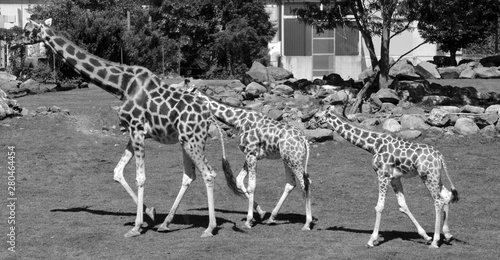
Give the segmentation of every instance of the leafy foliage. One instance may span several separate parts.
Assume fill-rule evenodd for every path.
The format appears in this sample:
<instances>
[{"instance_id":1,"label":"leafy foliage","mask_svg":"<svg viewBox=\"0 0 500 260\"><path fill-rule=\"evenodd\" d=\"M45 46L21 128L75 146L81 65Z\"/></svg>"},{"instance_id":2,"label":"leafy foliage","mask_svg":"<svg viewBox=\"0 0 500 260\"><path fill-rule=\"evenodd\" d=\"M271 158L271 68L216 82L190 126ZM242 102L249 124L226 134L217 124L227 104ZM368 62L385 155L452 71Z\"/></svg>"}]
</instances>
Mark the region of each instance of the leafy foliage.
<instances>
[{"instance_id":1,"label":"leafy foliage","mask_svg":"<svg viewBox=\"0 0 500 260\"><path fill-rule=\"evenodd\" d=\"M267 56L267 44L276 32L269 20L264 8L264 1L232 0L203 1L199 0L149 1L150 6L144 7L133 0L48 0L46 5L35 6L32 10L32 19L41 20L53 18L55 28L81 47L98 56L111 61L144 66L158 74L176 73L199 75L203 74L210 77L230 77L239 75L255 60L265 60ZM130 29L127 28L127 11L130 15ZM58 67L64 66L59 61Z\"/></svg>"},{"instance_id":2,"label":"leafy foliage","mask_svg":"<svg viewBox=\"0 0 500 260\"><path fill-rule=\"evenodd\" d=\"M500 9L500 2L497 0L484 0L480 2L476 1L458 0L443 1L423 0L423 7L421 10L421 15L418 26L422 37L430 42L439 44L441 51L450 52L450 56L455 60L455 52L472 44L482 42L491 35L496 27L495 25L498 21Z\"/></svg>"}]
</instances>

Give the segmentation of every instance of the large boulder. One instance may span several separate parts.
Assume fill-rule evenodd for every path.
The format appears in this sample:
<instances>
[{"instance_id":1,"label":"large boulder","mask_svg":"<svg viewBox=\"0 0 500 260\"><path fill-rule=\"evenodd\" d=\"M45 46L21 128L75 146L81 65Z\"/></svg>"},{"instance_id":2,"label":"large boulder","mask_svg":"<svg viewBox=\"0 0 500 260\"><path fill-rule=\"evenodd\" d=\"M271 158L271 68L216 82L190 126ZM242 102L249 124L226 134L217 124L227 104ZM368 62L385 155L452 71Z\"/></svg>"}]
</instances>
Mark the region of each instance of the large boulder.
<instances>
[{"instance_id":1,"label":"large boulder","mask_svg":"<svg viewBox=\"0 0 500 260\"><path fill-rule=\"evenodd\" d=\"M247 85L245 91L247 95L247 98L256 98L263 94L267 92L267 89L262 85L256 82L251 82L251 83Z\"/></svg>"},{"instance_id":2,"label":"large boulder","mask_svg":"<svg viewBox=\"0 0 500 260\"><path fill-rule=\"evenodd\" d=\"M434 126L440 127L448 125L450 121L450 117L448 112L445 110L437 108L433 108L429 116L426 121L429 125Z\"/></svg>"},{"instance_id":3,"label":"large boulder","mask_svg":"<svg viewBox=\"0 0 500 260\"><path fill-rule=\"evenodd\" d=\"M382 103L389 102L387 103L398 104L399 102L399 97L396 91L392 89L384 88L382 89L381 89L377 92L373 94L372 94L371 98L374 99L378 100Z\"/></svg>"},{"instance_id":4,"label":"large boulder","mask_svg":"<svg viewBox=\"0 0 500 260\"><path fill-rule=\"evenodd\" d=\"M441 76L442 79L458 79L461 71L456 67L441 67L436 69L438 70L438 71Z\"/></svg>"},{"instance_id":5,"label":"large boulder","mask_svg":"<svg viewBox=\"0 0 500 260\"><path fill-rule=\"evenodd\" d=\"M412 129L410 130L417 129L424 129L424 130L429 128L431 127L427 124L425 122L422 118L418 116L408 115L403 115L401 118L401 123L402 129Z\"/></svg>"},{"instance_id":6,"label":"large boulder","mask_svg":"<svg viewBox=\"0 0 500 260\"><path fill-rule=\"evenodd\" d=\"M287 96L292 95L294 91L292 87L282 84L280 84L272 88L272 93L280 95Z\"/></svg>"},{"instance_id":7,"label":"large boulder","mask_svg":"<svg viewBox=\"0 0 500 260\"><path fill-rule=\"evenodd\" d=\"M433 59L434 63L438 66L436 67L445 67L452 66L456 65L452 59L450 57L446 56L434 56Z\"/></svg>"},{"instance_id":8,"label":"large boulder","mask_svg":"<svg viewBox=\"0 0 500 260\"><path fill-rule=\"evenodd\" d=\"M266 67L259 62L255 61L254 61L250 70L246 72L242 82L246 85L247 85L251 82L255 82L260 83L274 81L273 79L270 79L268 71Z\"/></svg>"},{"instance_id":9,"label":"large boulder","mask_svg":"<svg viewBox=\"0 0 500 260\"><path fill-rule=\"evenodd\" d=\"M386 131L394 133L395 132L399 132L401 129L402 128L398 121L392 118L389 118L383 122L382 128Z\"/></svg>"},{"instance_id":10,"label":"large boulder","mask_svg":"<svg viewBox=\"0 0 500 260\"><path fill-rule=\"evenodd\" d=\"M406 140L412 140L418 138L422 133L421 131L417 130L404 130L400 132L396 135Z\"/></svg>"},{"instance_id":11,"label":"large boulder","mask_svg":"<svg viewBox=\"0 0 500 260\"><path fill-rule=\"evenodd\" d=\"M279 81L291 78L293 77L293 73L283 68L270 66L266 68L268 72L268 75L272 76L273 79L277 81Z\"/></svg>"},{"instance_id":12,"label":"large boulder","mask_svg":"<svg viewBox=\"0 0 500 260\"><path fill-rule=\"evenodd\" d=\"M460 134L465 135L475 134L479 132L479 127L475 124L473 119L464 117L460 117L455 123L454 129Z\"/></svg>"},{"instance_id":13,"label":"large boulder","mask_svg":"<svg viewBox=\"0 0 500 260\"><path fill-rule=\"evenodd\" d=\"M415 72L421 76L426 79L437 79L441 78L441 76L438 71L437 69L437 65L431 63L426 61L424 61L417 64L417 66L415 68Z\"/></svg>"},{"instance_id":14,"label":"large boulder","mask_svg":"<svg viewBox=\"0 0 500 260\"><path fill-rule=\"evenodd\" d=\"M415 69L412 63L405 59L398 62L391 67L388 75L394 78L398 77L409 78L414 78L416 79L421 77L417 74Z\"/></svg>"},{"instance_id":15,"label":"large boulder","mask_svg":"<svg viewBox=\"0 0 500 260\"><path fill-rule=\"evenodd\" d=\"M496 67L478 67L480 68L475 68L474 71L476 73L476 77L479 78L499 78L500 76L500 72L498 68Z\"/></svg>"}]
</instances>

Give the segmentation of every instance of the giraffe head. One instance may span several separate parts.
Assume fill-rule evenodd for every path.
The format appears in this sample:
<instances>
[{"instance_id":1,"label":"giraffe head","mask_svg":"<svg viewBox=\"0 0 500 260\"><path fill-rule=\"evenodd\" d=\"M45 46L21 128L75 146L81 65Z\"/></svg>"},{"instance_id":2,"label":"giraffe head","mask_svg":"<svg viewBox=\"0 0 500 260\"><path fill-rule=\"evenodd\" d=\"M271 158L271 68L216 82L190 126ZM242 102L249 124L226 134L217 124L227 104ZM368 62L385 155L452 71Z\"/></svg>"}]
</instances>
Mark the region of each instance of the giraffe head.
<instances>
[{"instance_id":1,"label":"giraffe head","mask_svg":"<svg viewBox=\"0 0 500 260\"><path fill-rule=\"evenodd\" d=\"M319 127L323 124L327 122L327 119L331 117L332 113L334 113L334 106L330 106L325 110L318 111L305 125L306 128L314 129Z\"/></svg>"},{"instance_id":2,"label":"giraffe head","mask_svg":"<svg viewBox=\"0 0 500 260\"><path fill-rule=\"evenodd\" d=\"M49 27L52 23L52 19L47 19L46 21L40 22L29 20L26 24L24 28L24 34L19 36L17 39L16 38L11 46L12 47L17 47L23 45L29 45L38 43L43 41L44 33L44 29Z\"/></svg>"}]
</instances>

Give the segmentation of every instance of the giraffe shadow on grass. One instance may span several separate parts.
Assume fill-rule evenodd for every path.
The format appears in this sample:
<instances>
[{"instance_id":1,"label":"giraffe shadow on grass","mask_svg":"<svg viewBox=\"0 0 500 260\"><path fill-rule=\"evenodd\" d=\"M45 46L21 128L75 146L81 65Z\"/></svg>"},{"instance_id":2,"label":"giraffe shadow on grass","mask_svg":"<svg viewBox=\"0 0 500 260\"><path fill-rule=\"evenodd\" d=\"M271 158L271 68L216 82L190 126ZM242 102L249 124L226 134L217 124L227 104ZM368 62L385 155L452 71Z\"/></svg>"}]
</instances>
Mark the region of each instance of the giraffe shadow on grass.
<instances>
[{"instance_id":1,"label":"giraffe shadow on grass","mask_svg":"<svg viewBox=\"0 0 500 260\"><path fill-rule=\"evenodd\" d=\"M421 244L430 244L431 241L427 242L416 232L400 231L393 230L391 231L379 231L379 240L377 241L377 245L381 245L395 239L400 239L404 241L408 241ZM368 238L372 234L373 230L367 230L355 229L333 226L335 227L330 227L322 230L333 231L347 232L351 233L366 234ZM453 237L450 241L446 241L446 240L443 234L441 234L440 244L453 245L452 241L453 242L457 242L463 244L468 244L468 242ZM433 235L432 233L428 233L429 237Z\"/></svg>"},{"instance_id":2,"label":"giraffe shadow on grass","mask_svg":"<svg viewBox=\"0 0 500 260\"><path fill-rule=\"evenodd\" d=\"M168 233L195 228L206 228L209 223L208 215L180 214L176 214L170 224L183 225L189 225L183 228L171 229ZM135 217L137 213L127 212L117 212L95 209L91 209L87 206L85 207L78 207L63 209L53 209L49 212L68 212L72 213L85 212L97 215L112 216L118 216ZM159 225L162 224L167 215L168 214L159 214L157 213L154 221L145 214L144 220L147 226L143 226L142 234L150 230L156 231ZM220 217L216 217L218 227L213 230L213 234L216 235L220 229L220 226L226 223L232 224L234 231L241 232L245 232L237 227L236 223ZM134 226L135 222L131 221L123 224L125 226ZM222 211L224 210L219 210L215 209L215 211ZM209 209L205 208L206 212Z\"/></svg>"},{"instance_id":3,"label":"giraffe shadow on grass","mask_svg":"<svg viewBox=\"0 0 500 260\"><path fill-rule=\"evenodd\" d=\"M306 215L302 214L290 213L279 213L275 219L278 222L270 224L272 226L288 224L303 224L306 219ZM246 217L247 213L246 211L239 211L220 209L215 209L215 211L225 214L237 214L245 216L240 221L246 221ZM257 212L254 212L254 218L256 221L256 223L265 223L265 220L269 219L271 212L268 211L262 219ZM197 208L193 209L189 209L189 211L204 211L209 210L206 208ZM318 219L313 216L313 221L311 224L311 228L313 228Z\"/></svg>"}]
</instances>

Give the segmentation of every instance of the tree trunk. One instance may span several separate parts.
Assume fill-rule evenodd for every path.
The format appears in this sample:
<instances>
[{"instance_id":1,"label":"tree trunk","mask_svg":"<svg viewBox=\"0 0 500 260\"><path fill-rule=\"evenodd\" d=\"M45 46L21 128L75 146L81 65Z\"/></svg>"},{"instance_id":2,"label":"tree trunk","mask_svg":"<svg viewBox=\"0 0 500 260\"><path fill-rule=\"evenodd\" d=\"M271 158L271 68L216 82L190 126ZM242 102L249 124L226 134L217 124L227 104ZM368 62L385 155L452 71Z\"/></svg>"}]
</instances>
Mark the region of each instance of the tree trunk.
<instances>
[{"instance_id":1,"label":"tree trunk","mask_svg":"<svg viewBox=\"0 0 500 260\"><path fill-rule=\"evenodd\" d=\"M450 65L454 66L457 66L456 55L457 50L453 48L452 47L449 51L450 55L450 57L452 64Z\"/></svg>"},{"instance_id":2,"label":"tree trunk","mask_svg":"<svg viewBox=\"0 0 500 260\"><path fill-rule=\"evenodd\" d=\"M389 65L390 51L389 46L390 48L390 33L392 20L392 16L396 8L398 1L396 0L386 0L382 2L382 26L381 49L381 56L379 64L380 71L379 84L379 88L388 88L388 83L389 71L390 67Z\"/></svg>"}]
</instances>

